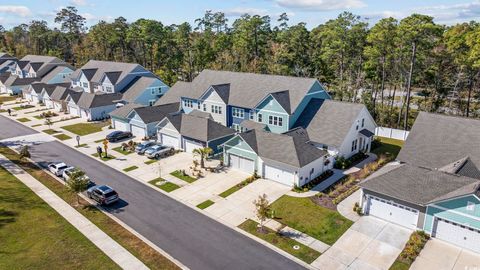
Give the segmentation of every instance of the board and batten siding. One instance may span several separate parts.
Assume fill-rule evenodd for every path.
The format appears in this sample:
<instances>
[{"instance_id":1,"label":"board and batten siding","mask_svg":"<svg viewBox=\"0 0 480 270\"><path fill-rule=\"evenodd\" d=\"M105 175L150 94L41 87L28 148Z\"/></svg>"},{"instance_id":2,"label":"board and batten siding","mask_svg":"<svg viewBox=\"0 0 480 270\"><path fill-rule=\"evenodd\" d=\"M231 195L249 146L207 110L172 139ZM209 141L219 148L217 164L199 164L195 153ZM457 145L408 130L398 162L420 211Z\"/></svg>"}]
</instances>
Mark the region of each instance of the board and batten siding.
<instances>
[{"instance_id":1,"label":"board and batten siding","mask_svg":"<svg viewBox=\"0 0 480 270\"><path fill-rule=\"evenodd\" d=\"M267 125L269 130L274 133L283 133L289 130L289 115L279 103L270 95L264 99L255 109L256 113L256 117L255 121ZM269 124L269 116L282 118L282 126L274 125ZM257 121L259 120L259 115L261 115L261 121Z\"/></svg>"}]
</instances>

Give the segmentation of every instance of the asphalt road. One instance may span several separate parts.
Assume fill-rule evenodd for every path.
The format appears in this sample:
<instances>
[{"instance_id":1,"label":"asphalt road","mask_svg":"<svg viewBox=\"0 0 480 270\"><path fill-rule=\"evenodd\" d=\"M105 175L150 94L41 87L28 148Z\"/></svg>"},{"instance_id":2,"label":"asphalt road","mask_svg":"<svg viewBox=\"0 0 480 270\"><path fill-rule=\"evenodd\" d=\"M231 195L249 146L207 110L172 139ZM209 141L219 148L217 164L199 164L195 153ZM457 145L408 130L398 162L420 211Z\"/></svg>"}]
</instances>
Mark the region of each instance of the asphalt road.
<instances>
[{"instance_id":1,"label":"asphalt road","mask_svg":"<svg viewBox=\"0 0 480 270\"><path fill-rule=\"evenodd\" d=\"M20 136L28 135L32 134L37 133L36 131L30 128L18 123L15 121L5 117L1 116L0 117L0 140Z\"/></svg>"},{"instance_id":2,"label":"asphalt road","mask_svg":"<svg viewBox=\"0 0 480 270\"><path fill-rule=\"evenodd\" d=\"M110 212L178 260L191 269L303 269L303 267L253 240L214 220L129 177L107 166L101 162L93 159L59 142L55 141L32 146L30 150L33 160L44 165L49 162L61 161L84 169L91 179L98 184L108 184L118 191L122 201L111 208ZM0 116L0 137L28 135L31 130L20 124Z\"/></svg>"}]
</instances>

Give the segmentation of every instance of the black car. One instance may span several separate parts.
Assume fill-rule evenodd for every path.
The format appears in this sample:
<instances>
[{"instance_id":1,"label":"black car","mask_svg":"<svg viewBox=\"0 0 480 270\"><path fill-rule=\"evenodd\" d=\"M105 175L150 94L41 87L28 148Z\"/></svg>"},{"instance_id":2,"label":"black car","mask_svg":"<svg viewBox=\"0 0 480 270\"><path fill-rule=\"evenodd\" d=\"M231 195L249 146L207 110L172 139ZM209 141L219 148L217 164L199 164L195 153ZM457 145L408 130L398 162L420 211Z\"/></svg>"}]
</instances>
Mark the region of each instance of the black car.
<instances>
[{"instance_id":1,"label":"black car","mask_svg":"<svg viewBox=\"0 0 480 270\"><path fill-rule=\"evenodd\" d=\"M128 138L130 138L133 136L131 132L115 131L106 136L106 138L109 142L113 142Z\"/></svg>"}]
</instances>

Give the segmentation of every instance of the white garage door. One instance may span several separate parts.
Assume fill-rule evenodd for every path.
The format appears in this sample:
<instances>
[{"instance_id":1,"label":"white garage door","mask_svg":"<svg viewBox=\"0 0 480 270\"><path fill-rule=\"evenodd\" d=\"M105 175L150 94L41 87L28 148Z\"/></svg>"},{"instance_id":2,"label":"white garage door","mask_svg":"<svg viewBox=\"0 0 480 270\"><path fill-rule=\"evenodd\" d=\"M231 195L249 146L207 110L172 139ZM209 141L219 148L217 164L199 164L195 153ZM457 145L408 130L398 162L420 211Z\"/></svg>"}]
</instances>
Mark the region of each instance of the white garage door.
<instances>
[{"instance_id":1,"label":"white garage door","mask_svg":"<svg viewBox=\"0 0 480 270\"><path fill-rule=\"evenodd\" d=\"M203 148L203 145L200 143L188 140L184 140L185 152L190 153L192 153L194 149Z\"/></svg>"},{"instance_id":2,"label":"white garage door","mask_svg":"<svg viewBox=\"0 0 480 270\"><path fill-rule=\"evenodd\" d=\"M145 129L141 127L133 125L130 125L131 130L132 134L138 138L142 138L145 137Z\"/></svg>"},{"instance_id":3,"label":"white garage door","mask_svg":"<svg viewBox=\"0 0 480 270\"><path fill-rule=\"evenodd\" d=\"M30 100L35 103L39 103L39 99L37 95L31 95L31 99Z\"/></svg>"},{"instance_id":4,"label":"white garage door","mask_svg":"<svg viewBox=\"0 0 480 270\"><path fill-rule=\"evenodd\" d=\"M418 218L418 211L400 204L398 204L378 198L369 196L367 208L367 213L369 214L400 225L408 228L415 229L417 224Z\"/></svg>"},{"instance_id":5,"label":"white garage door","mask_svg":"<svg viewBox=\"0 0 480 270\"><path fill-rule=\"evenodd\" d=\"M434 227L432 235L437 238L476 252L480 252L480 231L469 227L442 219L436 218L434 223Z\"/></svg>"},{"instance_id":6,"label":"white garage door","mask_svg":"<svg viewBox=\"0 0 480 270\"><path fill-rule=\"evenodd\" d=\"M288 171L283 170L279 168L268 165L264 165L264 177L267 179L275 181L285 185L292 186L294 186L294 174Z\"/></svg>"},{"instance_id":7,"label":"white garage door","mask_svg":"<svg viewBox=\"0 0 480 270\"><path fill-rule=\"evenodd\" d=\"M161 133L160 137L161 139L161 144L172 147L177 148L179 148L179 139L180 138L169 135Z\"/></svg>"},{"instance_id":8,"label":"white garage door","mask_svg":"<svg viewBox=\"0 0 480 270\"><path fill-rule=\"evenodd\" d=\"M44 102L47 108L53 109L54 108L53 103L53 101L48 99L45 99Z\"/></svg>"},{"instance_id":9,"label":"white garage door","mask_svg":"<svg viewBox=\"0 0 480 270\"><path fill-rule=\"evenodd\" d=\"M79 112L77 107L69 106L68 109L69 109L69 113L74 116L79 116Z\"/></svg>"},{"instance_id":10,"label":"white garage door","mask_svg":"<svg viewBox=\"0 0 480 270\"><path fill-rule=\"evenodd\" d=\"M232 168L237 169L243 171L247 173L252 173L253 175L254 169L254 164L255 164L253 160L248 159L238 156L231 154L229 154L229 164Z\"/></svg>"},{"instance_id":11,"label":"white garage door","mask_svg":"<svg viewBox=\"0 0 480 270\"><path fill-rule=\"evenodd\" d=\"M130 131L129 128L129 123L128 123L121 121L117 120L113 120L113 124L115 129L121 131Z\"/></svg>"}]
</instances>

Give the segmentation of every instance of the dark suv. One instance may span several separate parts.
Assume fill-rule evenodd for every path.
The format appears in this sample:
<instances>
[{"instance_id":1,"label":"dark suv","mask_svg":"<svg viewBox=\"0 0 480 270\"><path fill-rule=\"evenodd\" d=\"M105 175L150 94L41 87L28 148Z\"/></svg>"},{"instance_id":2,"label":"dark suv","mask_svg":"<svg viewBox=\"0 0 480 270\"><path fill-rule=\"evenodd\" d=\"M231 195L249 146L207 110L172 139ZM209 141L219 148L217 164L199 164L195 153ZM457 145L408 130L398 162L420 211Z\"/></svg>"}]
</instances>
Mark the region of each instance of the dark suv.
<instances>
[{"instance_id":1,"label":"dark suv","mask_svg":"<svg viewBox=\"0 0 480 270\"><path fill-rule=\"evenodd\" d=\"M128 138L130 138L133 136L131 132L115 131L106 136L106 138L109 142L113 142Z\"/></svg>"},{"instance_id":2,"label":"dark suv","mask_svg":"<svg viewBox=\"0 0 480 270\"><path fill-rule=\"evenodd\" d=\"M118 201L119 197L117 192L110 187L106 185L99 185L101 186L96 186L92 187L87 190L87 196L92 199L96 201L98 204L103 205L108 205Z\"/></svg>"}]
</instances>

